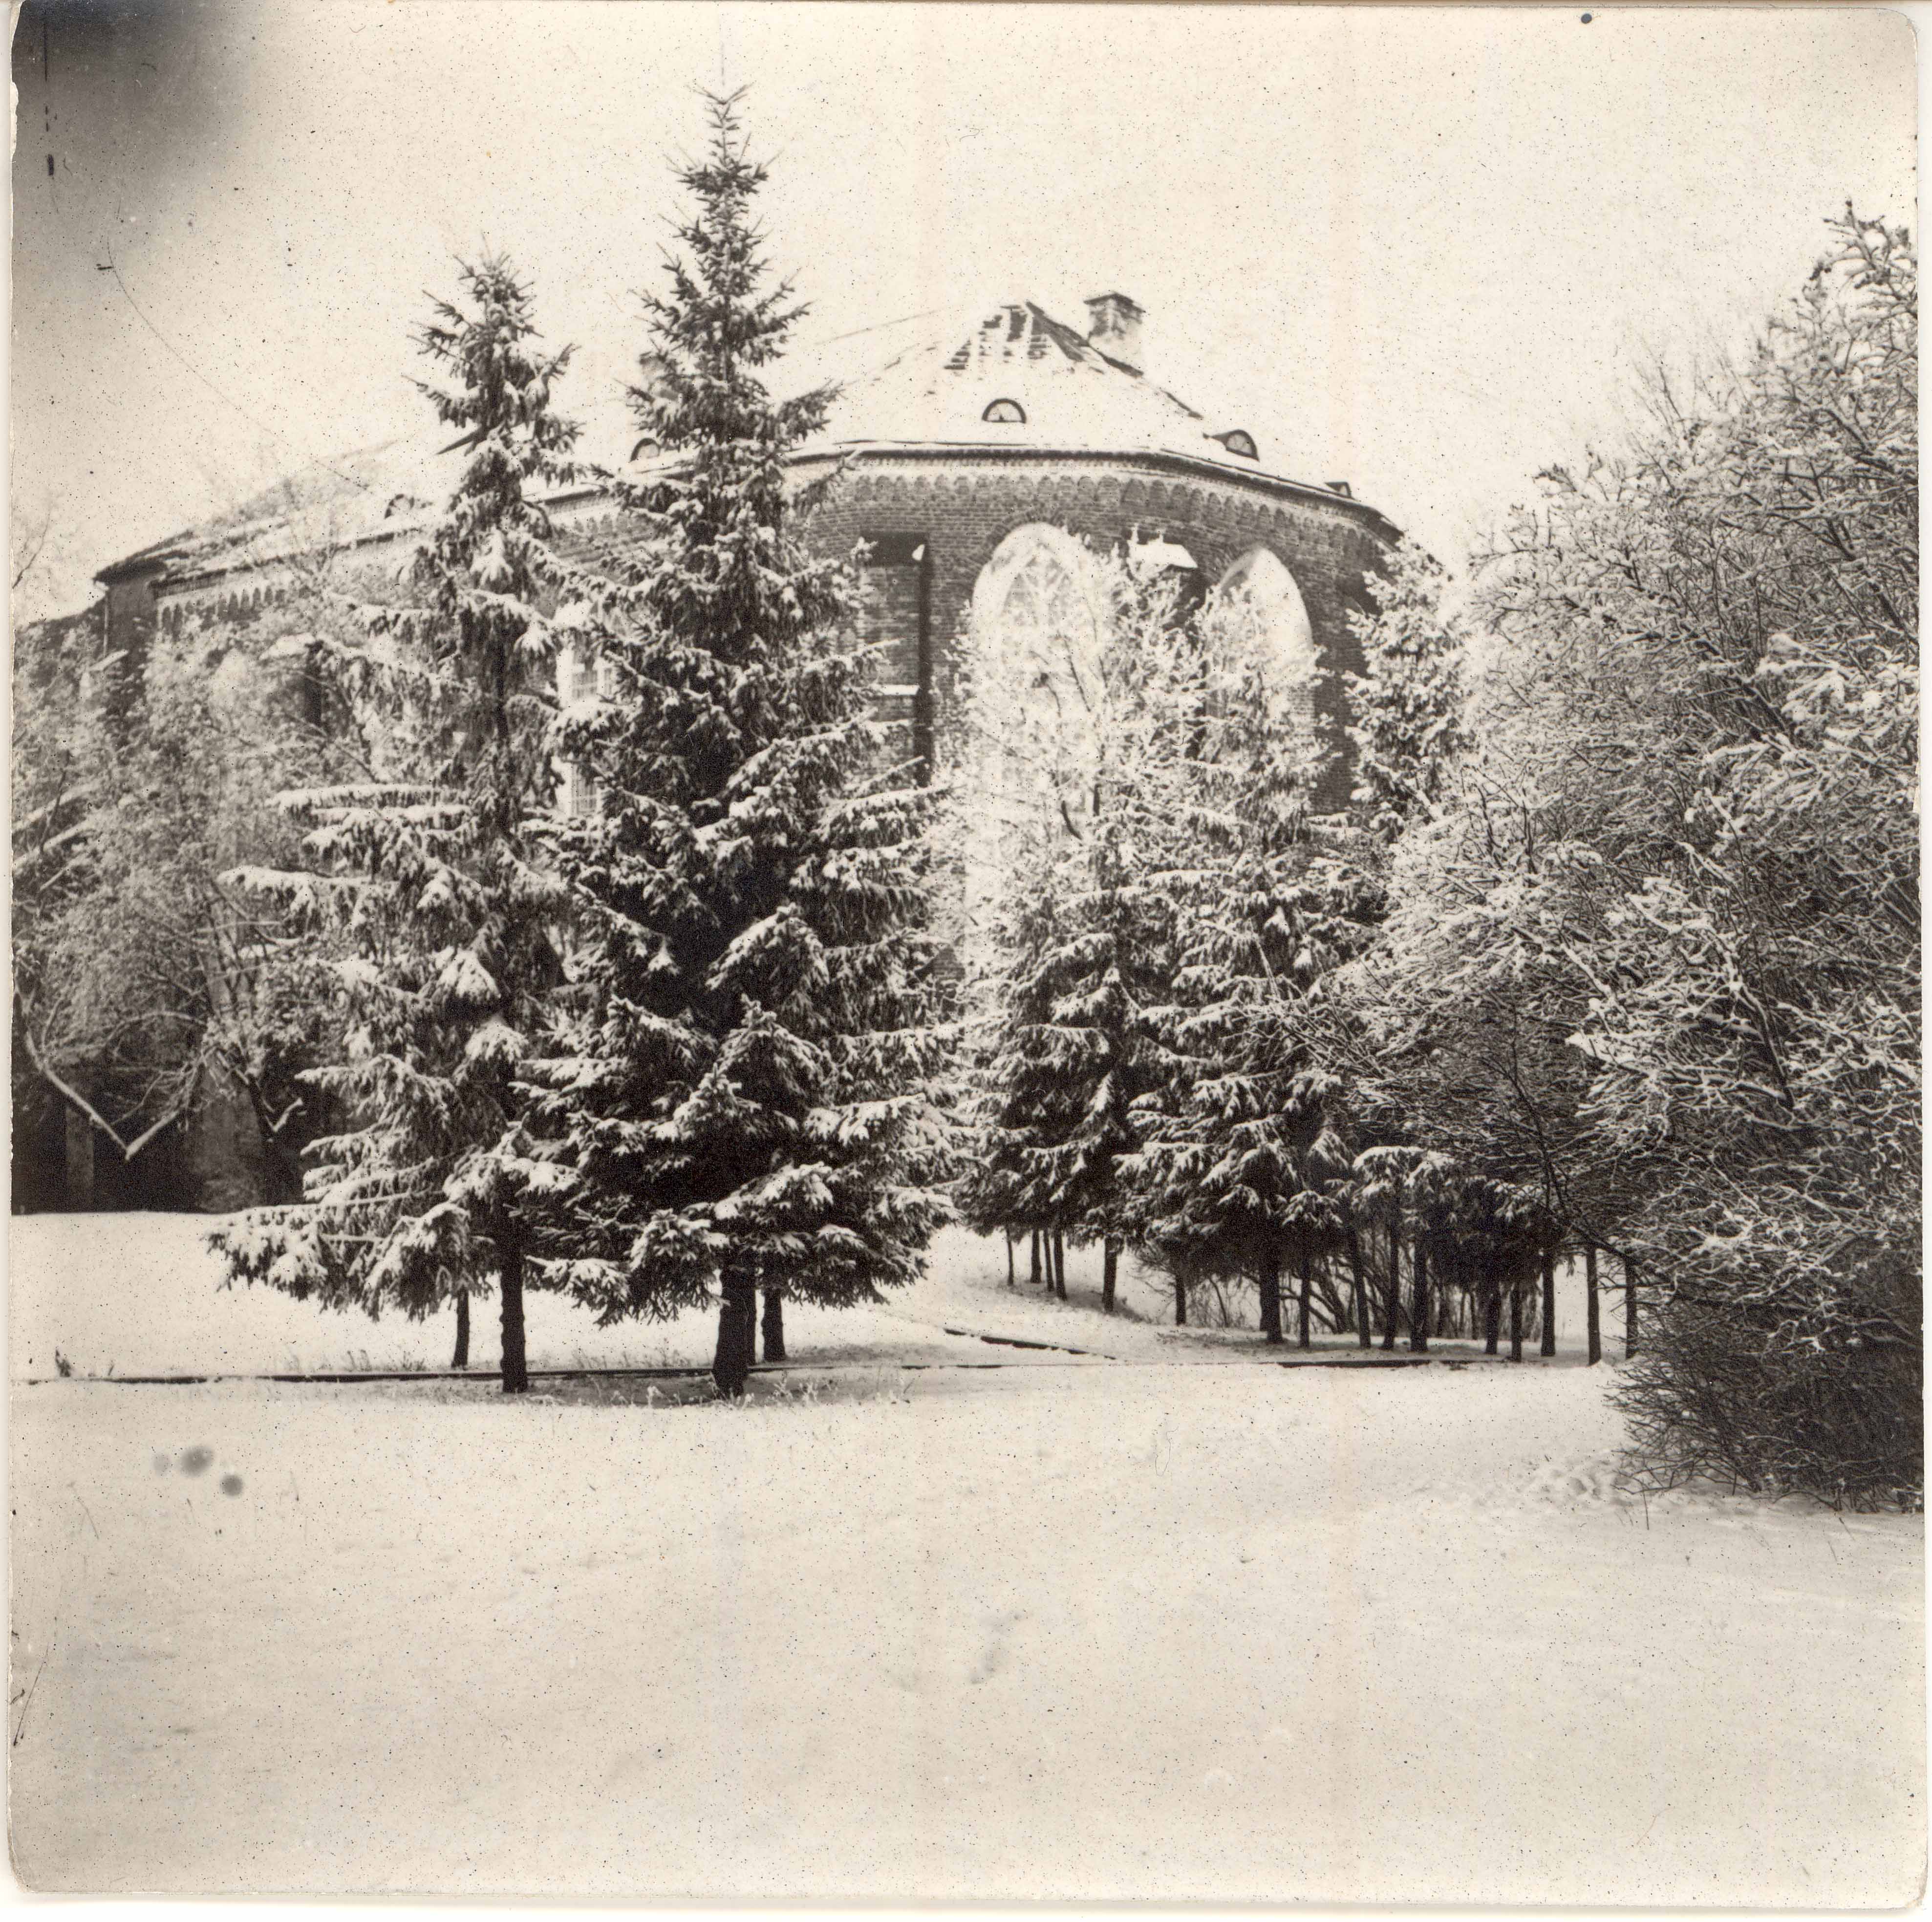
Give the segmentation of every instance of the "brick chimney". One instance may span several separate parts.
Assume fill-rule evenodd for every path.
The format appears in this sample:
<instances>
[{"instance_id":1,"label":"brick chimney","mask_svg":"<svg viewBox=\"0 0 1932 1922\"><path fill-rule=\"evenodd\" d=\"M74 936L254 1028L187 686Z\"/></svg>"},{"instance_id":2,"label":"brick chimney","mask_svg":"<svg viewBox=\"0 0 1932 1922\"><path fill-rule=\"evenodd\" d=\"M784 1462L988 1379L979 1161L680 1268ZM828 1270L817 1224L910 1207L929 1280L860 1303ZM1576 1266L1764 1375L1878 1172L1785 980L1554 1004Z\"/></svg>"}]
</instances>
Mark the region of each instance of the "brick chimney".
<instances>
[{"instance_id":1,"label":"brick chimney","mask_svg":"<svg viewBox=\"0 0 1932 1922\"><path fill-rule=\"evenodd\" d=\"M1111 293L1089 299L1085 303L1090 315L1089 342L1109 357L1138 371L1143 367L1141 339L1144 310L1124 293Z\"/></svg>"}]
</instances>

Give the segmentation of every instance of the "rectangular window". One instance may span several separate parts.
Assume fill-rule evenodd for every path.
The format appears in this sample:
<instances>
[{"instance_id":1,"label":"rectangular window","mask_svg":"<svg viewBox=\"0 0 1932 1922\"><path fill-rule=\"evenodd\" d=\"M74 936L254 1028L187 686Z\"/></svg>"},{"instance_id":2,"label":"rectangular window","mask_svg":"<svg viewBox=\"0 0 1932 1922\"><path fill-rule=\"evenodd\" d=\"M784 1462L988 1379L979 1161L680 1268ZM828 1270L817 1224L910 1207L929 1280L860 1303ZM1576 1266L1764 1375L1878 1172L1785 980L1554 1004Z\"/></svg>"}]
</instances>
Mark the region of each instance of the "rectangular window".
<instances>
[{"instance_id":1,"label":"rectangular window","mask_svg":"<svg viewBox=\"0 0 1932 1922\"><path fill-rule=\"evenodd\" d=\"M588 651L572 645L561 648L556 656L558 700L565 707L596 695L608 697L610 692L609 664L601 657L592 659ZM587 770L574 762L559 761L556 806L566 816L583 816L596 813L597 803L597 785Z\"/></svg>"},{"instance_id":2,"label":"rectangular window","mask_svg":"<svg viewBox=\"0 0 1932 1922\"><path fill-rule=\"evenodd\" d=\"M923 779L930 761L930 550L927 536L920 533L867 531L860 563L859 631L862 640L882 646L878 672L882 713L896 719L903 713L910 720L910 752L921 762Z\"/></svg>"}]
</instances>

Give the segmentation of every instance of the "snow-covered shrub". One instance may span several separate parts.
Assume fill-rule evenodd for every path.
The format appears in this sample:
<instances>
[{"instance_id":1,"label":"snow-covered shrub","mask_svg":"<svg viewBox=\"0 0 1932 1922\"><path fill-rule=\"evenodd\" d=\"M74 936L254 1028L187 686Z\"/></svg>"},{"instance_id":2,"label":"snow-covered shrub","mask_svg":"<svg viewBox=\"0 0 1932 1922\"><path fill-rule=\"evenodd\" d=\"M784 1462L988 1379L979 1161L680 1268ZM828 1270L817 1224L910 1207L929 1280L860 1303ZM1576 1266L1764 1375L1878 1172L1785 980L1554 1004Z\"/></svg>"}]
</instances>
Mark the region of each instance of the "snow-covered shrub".
<instances>
[{"instance_id":1,"label":"snow-covered shrub","mask_svg":"<svg viewBox=\"0 0 1932 1922\"><path fill-rule=\"evenodd\" d=\"M1758 1492L1804 1491L1838 1508L1922 1507L1922 1389L1917 1358L1890 1345L1870 1349L1826 1342L1770 1315L1741 1315L1732 1308L1679 1299L1648 1318L1644 1346L1622 1380L1616 1398L1631 1428L1631 1479L1645 1486L1674 1486L1700 1474ZM1917 1274L1900 1272L1890 1278L1901 1297L1893 1312L1916 1312Z\"/></svg>"},{"instance_id":2,"label":"snow-covered shrub","mask_svg":"<svg viewBox=\"0 0 1932 1922\"><path fill-rule=\"evenodd\" d=\"M1495 1181L1532 1190L1568 1236L1637 1262L1651 1350L1627 1389L1640 1464L1666 1479L1715 1466L1748 1485L1862 1500L1920 1484L1921 1056L1917 759L1916 260L1908 236L1847 212L1804 293L1746 363L1652 387L1649 413L1621 452L1549 473L1541 504L1513 517L1480 577L1474 605L1495 642L1472 713L1478 744L1445 803L1408 829L1396 853L1389 929L1362 995L1390 1098L1413 1131Z\"/></svg>"}]
</instances>

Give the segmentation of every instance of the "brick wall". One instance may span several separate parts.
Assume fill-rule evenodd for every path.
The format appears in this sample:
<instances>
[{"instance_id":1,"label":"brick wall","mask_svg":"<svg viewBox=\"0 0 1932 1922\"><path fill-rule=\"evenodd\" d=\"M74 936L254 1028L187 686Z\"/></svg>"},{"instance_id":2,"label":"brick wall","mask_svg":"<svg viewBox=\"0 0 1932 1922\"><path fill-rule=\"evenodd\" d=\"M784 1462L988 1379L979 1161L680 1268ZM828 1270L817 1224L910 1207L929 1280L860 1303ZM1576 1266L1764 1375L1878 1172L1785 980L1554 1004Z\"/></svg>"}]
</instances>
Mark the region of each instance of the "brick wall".
<instances>
[{"instance_id":1,"label":"brick wall","mask_svg":"<svg viewBox=\"0 0 1932 1922\"><path fill-rule=\"evenodd\" d=\"M868 524L860 535L858 629L860 638L878 648L879 716L890 724L888 752L892 758L928 767L932 749L929 692L932 679L928 544L924 531Z\"/></svg>"},{"instance_id":2,"label":"brick wall","mask_svg":"<svg viewBox=\"0 0 1932 1922\"><path fill-rule=\"evenodd\" d=\"M157 623L157 590L164 569L160 563L116 573L106 580L104 611L106 645L114 662L104 689L104 708L112 727L123 728L140 695L146 668Z\"/></svg>"},{"instance_id":3,"label":"brick wall","mask_svg":"<svg viewBox=\"0 0 1932 1922\"><path fill-rule=\"evenodd\" d=\"M1397 536L1374 510L1314 490L1290 490L1257 481L1161 470L1157 457L1041 456L999 460L907 452L858 455L824 480L802 524L806 539L820 553L844 555L868 543L862 569L862 632L890 643L894 671L920 663L913 722L922 752L928 752L934 711L950 695L957 647L979 573L1009 533L1031 522L1054 524L1101 547L1156 536L1187 547L1210 584L1255 547L1272 551L1295 577L1327 675L1318 704L1331 721L1340 715L1343 671L1360 671L1360 655L1347 626L1349 611L1366 607L1364 583ZM1337 808L1346 800L1348 771L1338 761L1322 799ZM908 562L915 548L921 551L916 577Z\"/></svg>"},{"instance_id":4,"label":"brick wall","mask_svg":"<svg viewBox=\"0 0 1932 1922\"><path fill-rule=\"evenodd\" d=\"M1167 455L908 448L803 462L797 468L801 533L818 553L859 561L860 632L884 647L880 713L895 725L896 752L929 760L936 719L952 689L956 650L979 573L1003 539L1016 528L1036 521L1061 527L1100 547L1156 536L1187 547L1211 584L1252 548L1270 551L1289 569L1301 592L1326 674L1318 705L1330 722L1340 719L1344 674L1361 666L1347 615L1366 605L1363 582L1398 536L1374 509L1329 492L1230 471L1211 473ZM623 517L605 500L574 501L556 516L572 548L617 558L634 544ZM190 593L160 584L164 616L178 600L211 597L218 611L238 617L275 593L243 570L219 583L196 584ZM110 631L141 646L154 617L152 576L110 587ZM1345 803L1350 776L1339 760L1322 799L1330 806Z\"/></svg>"}]
</instances>

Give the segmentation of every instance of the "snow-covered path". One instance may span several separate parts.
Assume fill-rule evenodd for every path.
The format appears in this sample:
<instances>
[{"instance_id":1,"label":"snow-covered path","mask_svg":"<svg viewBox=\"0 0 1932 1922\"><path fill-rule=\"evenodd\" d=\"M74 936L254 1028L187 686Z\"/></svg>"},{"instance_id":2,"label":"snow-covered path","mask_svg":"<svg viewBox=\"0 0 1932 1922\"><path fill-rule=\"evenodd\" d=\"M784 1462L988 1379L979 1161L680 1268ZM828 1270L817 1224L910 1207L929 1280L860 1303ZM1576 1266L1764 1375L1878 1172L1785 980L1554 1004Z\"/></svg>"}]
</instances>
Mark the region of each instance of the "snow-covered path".
<instances>
[{"instance_id":1,"label":"snow-covered path","mask_svg":"<svg viewBox=\"0 0 1932 1922\"><path fill-rule=\"evenodd\" d=\"M12 1840L19 1872L42 1888L475 1890L1744 1904L1900 1903L1916 1890L1922 1852L1922 1527L1915 1518L1846 1518L1701 1496L1632 1503L1611 1488L1603 1371L1537 1368L1376 1373L1098 1365L855 1380L830 1395L728 1408L507 1404L484 1390L41 1386L13 1394L15 1625Z\"/></svg>"}]
</instances>

